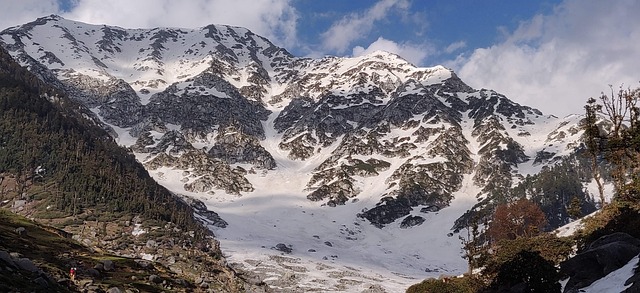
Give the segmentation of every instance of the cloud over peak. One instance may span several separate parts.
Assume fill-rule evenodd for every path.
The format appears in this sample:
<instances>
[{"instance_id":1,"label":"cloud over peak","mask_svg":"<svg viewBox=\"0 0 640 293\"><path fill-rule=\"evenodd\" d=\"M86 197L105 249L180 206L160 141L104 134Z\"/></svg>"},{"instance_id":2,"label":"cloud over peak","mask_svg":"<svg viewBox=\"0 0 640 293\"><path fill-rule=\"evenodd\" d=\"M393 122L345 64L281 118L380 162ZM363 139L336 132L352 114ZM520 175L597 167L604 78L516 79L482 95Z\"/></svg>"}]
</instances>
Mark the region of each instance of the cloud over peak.
<instances>
[{"instance_id":1,"label":"cloud over peak","mask_svg":"<svg viewBox=\"0 0 640 293\"><path fill-rule=\"evenodd\" d=\"M582 106L589 97L596 96L610 85L624 84L636 88L640 79L640 19L636 16L640 8L640 2L633 0L623 0L612 3L595 0L568 0L556 7L550 15L538 15L523 23L511 34L507 34L505 40L490 47L476 49L468 56L461 56L449 65L457 69L461 78L474 87L492 88L522 103L539 108L546 112L563 115L581 111Z\"/></svg>"}]
</instances>

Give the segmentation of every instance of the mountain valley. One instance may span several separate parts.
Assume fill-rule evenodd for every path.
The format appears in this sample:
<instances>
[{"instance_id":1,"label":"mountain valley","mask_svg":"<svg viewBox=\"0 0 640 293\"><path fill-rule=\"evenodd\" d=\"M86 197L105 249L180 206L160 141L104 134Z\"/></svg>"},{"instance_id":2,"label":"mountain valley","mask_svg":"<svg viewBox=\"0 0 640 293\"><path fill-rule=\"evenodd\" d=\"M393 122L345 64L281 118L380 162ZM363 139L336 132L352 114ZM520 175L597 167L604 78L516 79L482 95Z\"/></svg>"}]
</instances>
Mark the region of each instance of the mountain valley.
<instances>
[{"instance_id":1,"label":"mountain valley","mask_svg":"<svg viewBox=\"0 0 640 293\"><path fill-rule=\"evenodd\" d=\"M536 198L549 220L546 230L552 230L572 221L566 210L573 196L581 199L584 214L594 211L599 204L588 161L583 159L582 114L559 118L519 104L492 90L470 88L451 70L441 66L420 69L395 54L380 51L360 57L326 57L318 59L296 57L244 28L216 25L195 29L162 28L132 29L80 23L53 15L0 32L0 44L16 61L45 82L67 93L80 106L82 115L107 132L120 145L128 149L158 183L191 204L197 217L213 231L228 264L279 291L399 292L427 277L460 275L468 270L461 240L469 231L471 219L488 218L496 205L520 197ZM553 193L534 185L548 177L558 178L559 174L566 174L560 187L554 185Z\"/></svg>"}]
</instances>

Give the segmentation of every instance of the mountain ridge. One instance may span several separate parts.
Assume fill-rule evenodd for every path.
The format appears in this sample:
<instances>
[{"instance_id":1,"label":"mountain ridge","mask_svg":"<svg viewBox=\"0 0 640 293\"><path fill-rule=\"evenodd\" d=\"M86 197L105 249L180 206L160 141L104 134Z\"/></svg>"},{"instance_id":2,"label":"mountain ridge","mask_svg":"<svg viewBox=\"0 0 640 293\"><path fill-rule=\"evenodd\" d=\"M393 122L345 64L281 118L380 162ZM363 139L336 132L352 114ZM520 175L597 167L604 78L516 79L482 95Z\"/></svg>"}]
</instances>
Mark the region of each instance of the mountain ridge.
<instances>
[{"instance_id":1,"label":"mountain ridge","mask_svg":"<svg viewBox=\"0 0 640 293\"><path fill-rule=\"evenodd\" d=\"M512 101L493 90L474 90L443 66L419 69L397 55L379 51L362 57L298 58L247 30L225 26L206 26L195 30L162 28L133 30L84 24L57 17L45 17L26 25L10 28L0 33L0 43L23 65L68 92L70 96L90 109L94 119L110 132L122 146L130 147L156 180L174 192L202 200L229 223L229 227L215 231L231 243L256 236L247 250L239 251L228 245L229 251L246 256L262 246L279 245L277 236L307 247L312 236L341 239L324 256L336 263L332 255L343 256L350 243L379 248L361 252L369 256L388 251L407 255L403 261L391 267L375 263L386 270L397 271L408 265L413 276L425 271L421 258L434 258L428 250L412 244L407 250L420 257L395 249L383 240L386 234L409 239L408 229L441 235L435 241L449 257L459 254L459 248L445 237L451 228L463 229L468 218L459 218L466 212L490 209L524 179L580 150L579 115L558 119ZM283 231L276 226L283 225L274 213L293 217L301 226L286 225L293 232L318 221L310 216L321 215L325 236ZM434 257L435 263L451 272L462 269L461 261ZM262 217L253 230L240 226L248 216ZM314 262L323 260L311 252L297 251ZM247 207L263 202L264 211Z\"/></svg>"}]
</instances>

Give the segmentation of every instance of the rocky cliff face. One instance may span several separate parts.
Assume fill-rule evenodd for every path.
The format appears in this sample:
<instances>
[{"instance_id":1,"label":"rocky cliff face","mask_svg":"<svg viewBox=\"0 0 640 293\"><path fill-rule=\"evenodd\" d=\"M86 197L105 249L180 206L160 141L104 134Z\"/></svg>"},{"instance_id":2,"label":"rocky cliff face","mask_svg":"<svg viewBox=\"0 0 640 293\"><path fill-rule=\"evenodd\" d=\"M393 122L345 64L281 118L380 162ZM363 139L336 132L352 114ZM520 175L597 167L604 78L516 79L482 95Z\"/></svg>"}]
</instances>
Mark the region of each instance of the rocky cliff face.
<instances>
[{"instance_id":1,"label":"rocky cliff face","mask_svg":"<svg viewBox=\"0 0 640 293\"><path fill-rule=\"evenodd\" d=\"M268 277L278 274L276 287L305 285L340 291L374 281L374 286L388 286L376 276L357 275L361 281L340 278L337 285L331 273L322 281L300 278L304 271L325 268L325 261L337 262L343 249L359 247L372 254L367 260L386 259L385 271L396 269L391 275L405 276L397 271L416 267L419 273L460 273L465 269L459 247L447 239L448 232L465 228L469 220L487 215L495 205L513 197L538 196L551 206L558 226L569 219L557 217L567 196L553 193L554 188L536 189L532 184L537 174L576 156L581 147L580 116L570 116L560 119L514 102L493 90L470 88L450 70L440 66L420 69L394 54L379 52L355 58L326 57L321 59L298 58L244 28L216 25L195 29L130 29L82 23L51 16L0 32L0 43L17 61L45 81L60 88L85 107L83 115L109 131L120 144L130 148L154 178L174 192L204 201L197 208L199 216L225 237L220 243L233 251L239 242L255 248L278 247L287 249L249 251L246 255L270 255L264 259L244 259L241 266ZM289 253L317 259L304 268L305 261L274 255L285 250ZM439 248L440 260L421 244L424 240ZM581 188L590 178L580 175L575 183ZM425 239L406 234L409 230L420 231ZM354 269L348 266L340 273L350 277ZM423 268L424 258L431 260L429 267ZM299 247L309 245L304 254ZM205 208L219 212L221 217Z\"/></svg>"},{"instance_id":2,"label":"rocky cliff face","mask_svg":"<svg viewBox=\"0 0 640 293\"><path fill-rule=\"evenodd\" d=\"M534 109L520 105L491 90L473 90L451 71L443 67L417 68L396 55L380 52L357 58L328 57L316 60L295 57L261 37L241 28L213 25L193 30L167 29L134 30L84 24L52 16L2 31L0 42L22 64L68 91L72 97L91 109L106 127L112 127L120 142L141 155L150 171L164 167L182 170L185 191L212 193L217 190L237 195L255 190L244 176L246 169L272 170L282 168L265 147L268 140L277 140L277 151L286 153L289 160L311 161L321 157L304 189L293 192L306 193L307 199L332 206L345 204L363 193L363 178L375 177L385 182L385 189L375 191L380 201L358 215L381 227L409 214L414 207L447 208L454 192L461 189L464 176L471 175L481 198L500 188L508 189L531 171L519 167L523 165L544 165L550 159L573 151L579 133L569 133L560 138L561 146L554 152L544 151L544 159L538 156L551 145L537 137L546 136L550 125L563 122ZM563 123L577 123L571 119Z\"/></svg>"}]
</instances>

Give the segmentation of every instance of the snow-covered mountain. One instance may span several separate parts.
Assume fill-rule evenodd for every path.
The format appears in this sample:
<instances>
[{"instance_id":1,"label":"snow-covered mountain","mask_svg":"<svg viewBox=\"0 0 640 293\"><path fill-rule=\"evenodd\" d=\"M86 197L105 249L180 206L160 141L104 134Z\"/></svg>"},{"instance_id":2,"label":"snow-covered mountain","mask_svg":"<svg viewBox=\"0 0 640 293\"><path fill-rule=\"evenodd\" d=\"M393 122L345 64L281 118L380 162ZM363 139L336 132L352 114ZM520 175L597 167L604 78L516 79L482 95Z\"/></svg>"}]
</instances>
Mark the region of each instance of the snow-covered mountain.
<instances>
[{"instance_id":1,"label":"snow-covered mountain","mask_svg":"<svg viewBox=\"0 0 640 293\"><path fill-rule=\"evenodd\" d=\"M14 58L44 80L56 84L87 107L122 146L130 147L156 180L178 194L199 199L225 220L209 219L228 257L275 287L294 291L309 288L343 291L386 290L393 293L425 277L465 272L467 263L462 259L460 240L451 233L464 227L466 211L486 209L496 197L507 193L523 179L576 153L580 146L579 115L560 118L517 104L495 91L471 89L450 70L441 66L420 69L396 55L381 51L355 58L329 57L314 59L296 57L244 28L216 25L195 29L160 28L152 29L127 29L82 23L51 16L0 32L0 43Z\"/></svg>"}]
</instances>

